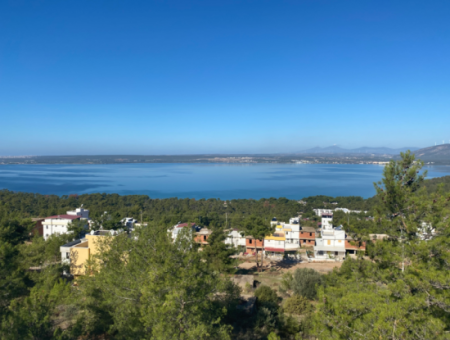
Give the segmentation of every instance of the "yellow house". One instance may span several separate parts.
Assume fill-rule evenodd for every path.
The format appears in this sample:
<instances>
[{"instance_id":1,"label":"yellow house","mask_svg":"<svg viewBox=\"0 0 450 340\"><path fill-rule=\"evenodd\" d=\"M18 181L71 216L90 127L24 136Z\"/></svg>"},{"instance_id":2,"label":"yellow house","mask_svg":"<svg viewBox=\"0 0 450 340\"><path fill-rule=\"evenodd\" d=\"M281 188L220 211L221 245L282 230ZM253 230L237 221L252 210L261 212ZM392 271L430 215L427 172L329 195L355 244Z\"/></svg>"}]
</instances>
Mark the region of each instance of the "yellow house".
<instances>
[{"instance_id":1,"label":"yellow house","mask_svg":"<svg viewBox=\"0 0 450 340\"><path fill-rule=\"evenodd\" d=\"M100 253L106 241L107 243L111 241L112 237L116 235L117 232L113 231L96 231L85 236L85 238L71 242L60 247L60 249L62 256L62 262L70 265L70 273L74 276L86 275L88 271L88 266L87 262L93 258L93 256Z\"/></svg>"}]
</instances>

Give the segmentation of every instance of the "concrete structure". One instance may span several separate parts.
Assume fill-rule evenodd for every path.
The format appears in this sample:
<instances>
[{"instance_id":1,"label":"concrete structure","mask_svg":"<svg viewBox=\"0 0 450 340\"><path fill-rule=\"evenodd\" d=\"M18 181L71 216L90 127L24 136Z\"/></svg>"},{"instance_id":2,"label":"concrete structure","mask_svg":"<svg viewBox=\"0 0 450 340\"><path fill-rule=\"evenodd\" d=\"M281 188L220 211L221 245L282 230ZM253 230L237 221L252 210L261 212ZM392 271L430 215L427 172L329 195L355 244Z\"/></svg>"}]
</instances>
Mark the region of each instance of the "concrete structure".
<instances>
[{"instance_id":1,"label":"concrete structure","mask_svg":"<svg viewBox=\"0 0 450 340\"><path fill-rule=\"evenodd\" d=\"M256 250L260 251L264 249L264 240L258 240L249 235L245 237L246 241L246 243L247 253L251 253L256 252Z\"/></svg>"},{"instance_id":2,"label":"concrete structure","mask_svg":"<svg viewBox=\"0 0 450 340\"><path fill-rule=\"evenodd\" d=\"M107 247L112 238L119 233L116 231L93 231L84 238L70 242L60 247L61 257L62 263L66 264L70 266L70 275L76 276L85 275L89 273L88 260L94 259L94 256L98 254L102 251L103 247Z\"/></svg>"},{"instance_id":3,"label":"concrete structure","mask_svg":"<svg viewBox=\"0 0 450 340\"><path fill-rule=\"evenodd\" d=\"M225 230L226 234L225 244L231 245L237 248L238 247L240 246L245 247L246 245L246 239L240 231L236 229L227 229L229 230Z\"/></svg>"},{"instance_id":4,"label":"concrete structure","mask_svg":"<svg viewBox=\"0 0 450 340\"><path fill-rule=\"evenodd\" d=\"M309 246L311 247L315 245L316 233L316 229L312 227L300 227L299 238L299 242L301 246L302 247Z\"/></svg>"},{"instance_id":5,"label":"concrete structure","mask_svg":"<svg viewBox=\"0 0 450 340\"><path fill-rule=\"evenodd\" d=\"M343 260L347 254L352 255L356 254L356 251L360 250L365 251L365 242L361 246L354 244L352 238L345 233L341 226L337 227L333 227L332 222L332 215L328 214L324 214L322 217L322 228L320 234L321 237L316 238L315 242L314 251L315 259L328 259Z\"/></svg>"},{"instance_id":6,"label":"concrete structure","mask_svg":"<svg viewBox=\"0 0 450 340\"><path fill-rule=\"evenodd\" d=\"M203 228L199 231L195 233L195 239L194 237L195 242L200 244L203 245L207 245L208 243L207 241L209 237L212 233L212 231L206 228Z\"/></svg>"},{"instance_id":7,"label":"concrete structure","mask_svg":"<svg viewBox=\"0 0 450 340\"><path fill-rule=\"evenodd\" d=\"M341 260L345 258L346 251L345 250L345 237L346 239L345 231L340 227L334 228L332 224L332 214L328 213L322 215L322 220L321 237L315 239L314 254L316 259L334 259Z\"/></svg>"},{"instance_id":8,"label":"concrete structure","mask_svg":"<svg viewBox=\"0 0 450 340\"><path fill-rule=\"evenodd\" d=\"M89 218L89 211L82 208L79 208L73 211L67 211L67 214L64 214L47 217L42 221L43 236L46 241L51 235L56 234L56 235L68 233L68 228L70 224L77 220L81 220L86 221L85 229L87 226L87 221Z\"/></svg>"}]
</instances>

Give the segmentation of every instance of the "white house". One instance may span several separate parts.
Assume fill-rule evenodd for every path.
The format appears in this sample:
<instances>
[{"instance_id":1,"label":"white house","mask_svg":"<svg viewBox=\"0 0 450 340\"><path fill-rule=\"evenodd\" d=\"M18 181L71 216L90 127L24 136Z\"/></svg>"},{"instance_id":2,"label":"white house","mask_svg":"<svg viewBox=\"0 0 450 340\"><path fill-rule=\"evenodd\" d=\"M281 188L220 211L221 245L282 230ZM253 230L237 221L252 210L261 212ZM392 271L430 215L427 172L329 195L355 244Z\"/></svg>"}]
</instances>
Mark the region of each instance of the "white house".
<instances>
[{"instance_id":1,"label":"white house","mask_svg":"<svg viewBox=\"0 0 450 340\"><path fill-rule=\"evenodd\" d=\"M358 214L363 213L361 212L367 213L367 211L353 210L352 210L345 208L335 208L334 211L341 211L347 214L351 213L355 213Z\"/></svg>"},{"instance_id":2,"label":"white house","mask_svg":"<svg viewBox=\"0 0 450 340\"><path fill-rule=\"evenodd\" d=\"M314 213L318 216L322 216L324 214L332 215L333 211L330 209L313 209Z\"/></svg>"},{"instance_id":3,"label":"white house","mask_svg":"<svg viewBox=\"0 0 450 340\"><path fill-rule=\"evenodd\" d=\"M225 244L231 245L235 247L242 246L246 247L246 239L239 230L235 229L230 229L225 231L229 233L227 233L226 235Z\"/></svg>"},{"instance_id":4,"label":"white house","mask_svg":"<svg viewBox=\"0 0 450 340\"><path fill-rule=\"evenodd\" d=\"M170 234L172 241L175 241L178 236L178 234L184 229L182 228L190 227L192 233L200 231L201 227L198 226L194 223L180 223L176 225L173 228L168 230L169 235Z\"/></svg>"},{"instance_id":5,"label":"white house","mask_svg":"<svg viewBox=\"0 0 450 340\"><path fill-rule=\"evenodd\" d=\"M324 214L322 217L321 237L315 240L316 244L314 248L315 259L327 259L331 258L338 259L343 259L346 253L345 244L346 235L344 230L340 227L333 227L332 222L332 214Z\"/></svg>"},{"instance_id":6,"label":"white house","mask_svg":"<svg viewBox=\"0 0 450 340\"><path fill-rule=\"evenodd\" d=\"M86 228L87 226L87 221L89 218L89 211L82 208L79 208L74 211L67 211L67 214L64 214L47 217L42 221L43 231L43 236L46 241L51 235L56 234L58 235L67 233L69 224L70 224L77 220L81 220L86 221Z\"/></svg>"}]
</instances>

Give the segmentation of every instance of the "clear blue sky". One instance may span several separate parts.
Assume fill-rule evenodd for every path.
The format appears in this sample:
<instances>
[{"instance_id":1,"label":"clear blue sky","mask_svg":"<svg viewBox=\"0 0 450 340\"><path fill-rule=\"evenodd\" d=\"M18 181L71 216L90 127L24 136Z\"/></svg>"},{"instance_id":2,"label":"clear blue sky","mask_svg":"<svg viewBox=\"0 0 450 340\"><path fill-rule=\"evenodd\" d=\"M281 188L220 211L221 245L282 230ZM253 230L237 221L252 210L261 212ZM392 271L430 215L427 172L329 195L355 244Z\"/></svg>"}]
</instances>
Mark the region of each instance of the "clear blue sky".
<instances>
[{"instance_id":1,"label":"clear blue sky","mask_svg":"<svg viewBox=\"0 0 450 340\"><path fill-rule=\"evenodd\" d=\"M450 138L450 1L317 0L271 1L260 0L150 1L46 1L2 0L0 7L0 155L115 154L151 154L292 152L315 146L339 145L343 147L378 146L398 147L409 146L425 147Z\"/></svg>"}]
</instances>

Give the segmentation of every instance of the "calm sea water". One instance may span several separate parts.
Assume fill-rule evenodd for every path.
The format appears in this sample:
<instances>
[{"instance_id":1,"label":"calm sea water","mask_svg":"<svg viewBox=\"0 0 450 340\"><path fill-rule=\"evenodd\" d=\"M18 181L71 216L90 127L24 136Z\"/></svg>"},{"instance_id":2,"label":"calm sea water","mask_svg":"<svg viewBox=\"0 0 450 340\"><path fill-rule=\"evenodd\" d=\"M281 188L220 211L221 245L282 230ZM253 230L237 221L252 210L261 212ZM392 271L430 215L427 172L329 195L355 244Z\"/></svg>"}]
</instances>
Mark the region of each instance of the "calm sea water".
<instances>
[{"instance_id":1,"label":"calm sea water","mask_svg":"<svg viewBox=\"0 0 450 340\"><path fill-rule=\"evenodd\" d=\"M110 164L106 165L0 165L0 189L56 195L92 193L117 193L122 195L137 194L144 194L154 198L176 197L181 198L218 198L227 200L235 198L254 198L284 197L292 199L299 199L307 196L318 195L340 196L357 195L367 198L376 194L372 183L381 180L383 167L375 165L281 164L230 165L218 164ZM427 167L429 178L450 175L450 166Z\"/></svg>"}]
</instances>

